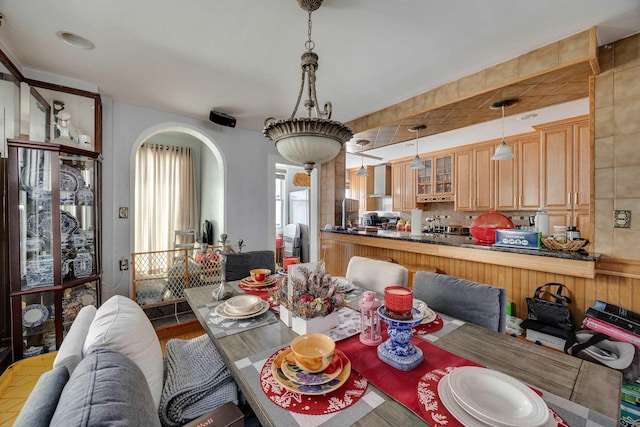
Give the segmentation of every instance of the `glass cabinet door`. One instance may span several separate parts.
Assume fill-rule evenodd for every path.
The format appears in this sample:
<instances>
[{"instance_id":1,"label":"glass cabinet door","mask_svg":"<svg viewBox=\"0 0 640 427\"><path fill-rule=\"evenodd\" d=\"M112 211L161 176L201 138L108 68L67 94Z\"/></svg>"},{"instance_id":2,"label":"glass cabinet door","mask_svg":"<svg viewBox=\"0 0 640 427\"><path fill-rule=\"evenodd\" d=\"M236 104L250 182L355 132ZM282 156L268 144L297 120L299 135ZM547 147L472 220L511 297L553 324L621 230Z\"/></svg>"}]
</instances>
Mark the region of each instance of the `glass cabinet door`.
<instances>
[{"instance_id":1,"label":"glass cabinet door","mask_svg":"<svg viewBox=\"0 0 640 427\"><path fill-rule=\"evenodd\" d=\"M54 265L52 244L54 237L51 199L52 195L52 163L53 155L51 151L27 148L18 148L19 176L18 201L20 244L20 290L26 290L41 287L52 286L54 282Z\"/></svg>"},{"instance_id":2,"label":"glass cabinet door","mask_svg":"<svg viewBox=\"0 0 640 427\"><path fill-rule=\"evenodd\" d=\"M418 178L418 186L417 193L422 195L427 194L433 194L433 185L432 181L433 167L432 169L433 159L426 159L422 162L425 168L417 170Z\"/></svg>"},{"instance_id":3,"label":"glass cabinet door","mask_svg":"<svg viewBox=\"0 0 640 427\"><path fill-rule=\"evenodd\" d=\"M61 153L59 164L60 229L61 263L63 283L73 280L85 278L96 274L95 249L95 228L96 222L94 204L95 172L95 161L87 157L76 155L65 155Z\"/></svg>"},{"instance_id":4,"label":"glass cabinet door","mask_svg":"<svg viewBox=\"0 0 640 427\"><path fill-rule=\"evenodd\" d=\"M448 156L436 158L436 193L448 193L452 192L452 156L448 154Z\"/></svg>"},{"instance_id":5,"label":"glass cabinet door","mask_svg":"<svg viewBox=\"0 0 640 427\"><path fill-rule=\"evenodd\" d=\"M30 357L56 350L57 346L56 330L55 325L55 295L53 291L24 294L18 297L14 298L14 303L18 304L21 311L22 331L22 349L21 353L22 357Z\"/></svg>"}]
</instances>

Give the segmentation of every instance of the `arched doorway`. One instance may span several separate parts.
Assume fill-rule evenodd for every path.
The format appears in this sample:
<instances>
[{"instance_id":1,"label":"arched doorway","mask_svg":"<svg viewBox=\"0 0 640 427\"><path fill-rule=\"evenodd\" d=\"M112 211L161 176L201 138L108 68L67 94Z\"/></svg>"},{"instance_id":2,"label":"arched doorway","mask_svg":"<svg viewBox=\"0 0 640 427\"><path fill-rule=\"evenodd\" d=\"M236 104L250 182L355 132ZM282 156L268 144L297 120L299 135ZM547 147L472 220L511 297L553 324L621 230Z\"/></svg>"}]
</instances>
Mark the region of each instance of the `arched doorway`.
<instances>
[{"instance_id":1,"label":"arched doorway","mask_svg":"<svg viewBox=\"0 0 640 427\"><path fill-rule=\"evenodd\" d=\"M203 220L208 220L213 223L215 236L226 227L225 206L226 195L225 190L225 164L223 155L216 142L195 127L179 123L164 123L145 130L137 139L132 151L130 160L131 170L130 182L134 183L130 191L130 205L133 209L130 213L130 247L135 249L136 187L135 189L136 157L137 153L143 143L148 142L157 144L187 146L194 151L194 165L196 172L196 190L198 215L200 219L197 229L201 236Z\"/></svg>"}]
</instances>

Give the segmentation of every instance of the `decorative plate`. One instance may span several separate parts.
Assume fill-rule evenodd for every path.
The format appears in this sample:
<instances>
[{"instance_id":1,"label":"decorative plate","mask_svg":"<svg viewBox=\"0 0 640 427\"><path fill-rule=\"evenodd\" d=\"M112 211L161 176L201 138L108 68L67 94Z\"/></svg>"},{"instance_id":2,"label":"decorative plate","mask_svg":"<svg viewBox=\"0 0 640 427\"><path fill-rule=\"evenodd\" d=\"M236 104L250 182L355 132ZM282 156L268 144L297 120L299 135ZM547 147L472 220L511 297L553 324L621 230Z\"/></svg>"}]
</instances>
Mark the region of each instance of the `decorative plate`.
<instances>
[{"instance_id":1,"label":"decorative plate","mask_svg":"<svg viewBox=\"0 0 640 427\"><path fill-rule=\"evenodd\" d=\"M60 190L77 191L84 186L85 182L79 170L65 164L60 165L59 179L60 183Z\"/></svg>"},{"instance_id":2,"label":"decorative plate","mask_svg":"<svg viewBox=\"0 0 640 427\"><path fill-rule=\"evenodd\" d=\"M284 359L283 352L280 353L273 362L271 367L273 376L280 385L291 392L298 393L305 395L320 395L332 392L340 388L347 380L351 372L351 363L344 353L336 348L335 352L341 359L343 364L343 368L338 376L326 383L317 385L310 385L296 384L289 379L282 371L281 366Z\"/></svg>"},{"instance_id":3,"label":"decorative plate","mask_svg":"<svg viewBox=\"0 0 640 427\"><path fill-rule=\"evenodd\" d=\"M28 215L27 220L27 231L30 236L35 237L41 237L50 241L52 237L51 211L46 210L36 213L32 213Z\"/></svg>"},{"instance_id":4,"label":"decorative plate","mask_svg":"<svg viewBox=\"0 0 640 427\"><path fill-rule=\"evenodd\" d=\"M417 309L422 313L423 319L421 323L424 324L432 322L436 319L436 314L433 310L428 307L426 303L417 299L413 299L413 307Z\"/></svg>"},{"instance_id":5,"label":"decorative plate","mask_svg":"<svg viewBox=\"0 0 640 427\"><path fill-rule=\"evenodd\" d=\"M271 285L275 283L277 279L273 276L270 276L267 278L262 282L257 282L250 277L247 277L241 280L241 284L242 284L249 287L263 287Z\"/></svg>"},{"instance_id":6,"label":"decorative plate","mask_svg":"<svg viewBox=\"0 0 640 427\"><path fill-rule=\"evenodd\" d=\"M49 316L49 312L47 308L43 305L39 304L33 304L28 306L27 306L22 310L23 326L28 327L35 327L39 326L45 322Z\"/></svg>"},{"instance_id":7,"label":"decorative plate","mask_svg":"<svg viewBox=\"0 0 640 427\"><path fill-rule=\"evenodd\" d=\"M61 221L60 225L61 233L65 233L70 234L74 232L79 227L79 223L76 217L65 211L61 209Z\"/></svg>"},{"instance_id":8,"label":"decorative plate","mask_svg":"<svg viewBox=\"0 0 640 427\"><path fill-rule=\"evenodd\" d=\"M328 382L339 376L343 368L343 363L341 358L336 352L328 367L324 371L317 373L309 373L305 372L298 367L296 363L291 349L287 348L283 353L283 359L280 367L285 376L289 378L295 385L320 385Z\"/></svg>"},{"instance_id":9,"label":"decorative plate","mask_svg":"<svg viewBox=\"0 0 640 427\"><path fill-rule=\"evenodd\" d=\"M226 305L225 303L218 305L215 309L215 313L219 316L224 318L237 320L246 319L258 316L264 314L270 307L268 302L262 301L259 307L256 312L244 314L239 314L231 313L226 310Z\"/></svg>"},{"instance_id":10,"label":"decorative plate","mask_svg":"<svg viewBox=\"0 0 640 427\"><path fill-rule=\"evenodd\" d=\"M345 277L334 276L333 278L337 286L337 289L341 292L348 293L356 289L356 287L351 280L350 280Z\"/></svg>"},{"instance_id":11,"label":"decorative plate","mask_svg":"<svg viewBox=\"0 0 640 427\"><path fill-rule=\"evenodd\" d=\"M86 289L81 291L77 294L76 298L83 306L92 305L96 305L96 292L93 290L91 290Z\"/></svg>"}]
</instances>

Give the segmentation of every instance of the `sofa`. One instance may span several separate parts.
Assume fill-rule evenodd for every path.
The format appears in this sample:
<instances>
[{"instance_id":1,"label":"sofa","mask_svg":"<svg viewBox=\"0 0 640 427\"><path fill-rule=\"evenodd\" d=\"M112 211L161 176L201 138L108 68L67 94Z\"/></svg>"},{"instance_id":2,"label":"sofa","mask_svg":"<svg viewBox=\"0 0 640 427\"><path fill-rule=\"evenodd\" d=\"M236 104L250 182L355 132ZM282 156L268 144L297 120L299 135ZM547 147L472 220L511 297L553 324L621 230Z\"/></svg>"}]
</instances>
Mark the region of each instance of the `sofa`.
<instances>
[{"instance_id":1,"label":"sofa","mask_svg":"<svg viewBox=\"0 0 640 427\"><path fill-rule=\"evenodd\" d=\"M79 313L58 351L51 370L41 376L18 416L14 426L43 426L56 425L79 426L131 426L138 425L153 426L168 425L160 414L165 378L165 364L159 340L151 323L142 310L135 302L125 296L113 296L98 309L93 306L86 306Z\"/></svg>"}]
</instances>

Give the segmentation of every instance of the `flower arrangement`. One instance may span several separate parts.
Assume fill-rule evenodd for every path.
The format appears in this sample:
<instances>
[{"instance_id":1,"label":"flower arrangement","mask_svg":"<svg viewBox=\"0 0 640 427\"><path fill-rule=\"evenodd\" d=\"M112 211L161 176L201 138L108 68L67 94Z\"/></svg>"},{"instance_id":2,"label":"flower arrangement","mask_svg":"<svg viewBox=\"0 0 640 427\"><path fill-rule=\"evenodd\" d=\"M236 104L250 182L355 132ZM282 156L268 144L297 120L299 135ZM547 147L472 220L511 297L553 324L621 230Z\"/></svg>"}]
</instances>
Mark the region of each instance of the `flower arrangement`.
<instances>
[{"instance_id":1,"label":"flower arrangement","mask_svg":"<svg viewBox=\"0 0 640 427\"><path fill-rule=\"evenodd\" d=\"M319 263L314 270L302 266L299 268L300 276L285 277L271 295L272 301L278 302L298 317L308 319L327 315L340 308L345 304L344 293L339 291L336 283L329 274L325 273L323 263ZM290 298L288 294L289 280L292 282L293 292Z\"/></svg>"}]
</instances>

